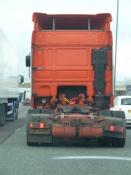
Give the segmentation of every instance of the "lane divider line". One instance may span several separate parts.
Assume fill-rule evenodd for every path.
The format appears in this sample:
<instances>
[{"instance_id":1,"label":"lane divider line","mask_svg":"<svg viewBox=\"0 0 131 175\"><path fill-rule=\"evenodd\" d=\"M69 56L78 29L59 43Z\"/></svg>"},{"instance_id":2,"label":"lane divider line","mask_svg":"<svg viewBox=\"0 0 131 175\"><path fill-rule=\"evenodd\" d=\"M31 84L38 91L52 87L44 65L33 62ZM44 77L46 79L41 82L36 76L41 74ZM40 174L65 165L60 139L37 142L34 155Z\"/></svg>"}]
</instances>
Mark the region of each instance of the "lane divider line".
<instances>
[{"instance_id":1,"label":"lane divider line","mask_svg":"<svg viewBox=\"0 0 131 175\"><path fill-rule=\"evenodd\" d=\"M61 157L54 157L50 159L55 160L81 160L79 159L83 160L81 159L86 160L84 159L93 160L118 160L127 161L131 161L131 158L129 157L120 157L106 156L65 156Z\"/></svg>"}]
</instances>

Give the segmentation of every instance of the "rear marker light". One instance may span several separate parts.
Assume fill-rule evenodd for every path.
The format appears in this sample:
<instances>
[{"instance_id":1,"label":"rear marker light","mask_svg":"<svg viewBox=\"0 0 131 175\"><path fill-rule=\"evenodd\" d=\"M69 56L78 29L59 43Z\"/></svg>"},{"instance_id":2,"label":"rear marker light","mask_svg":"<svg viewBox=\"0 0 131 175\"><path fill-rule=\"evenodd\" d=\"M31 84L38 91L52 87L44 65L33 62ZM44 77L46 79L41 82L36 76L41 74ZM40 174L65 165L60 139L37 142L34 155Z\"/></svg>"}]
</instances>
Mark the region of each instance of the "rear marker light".
<instances>
[{"instance_id":1,"label":"rear marker light","mask_svg":"<svg viewBox=\"0 0 131 175\"><path fill-rule=\"evenodd\" d=\"M29 123L29 128L33 128L33 124L31 123Z\"/></svg>"},{"instance_id":2,"label":"rear marker light","mask_svg":"<svg viewBox=\"0 0 131 175\"><path fill-rule=\"evenodd\" d=\"M29 123L28 127L32 129L41 129L45 128L45 123L41 122L35 123L30 122L32 123Z\"/></svg>"},{"instance_id":3,"label":"rear marker light","mask_svg":"<svg viewBox=\"0 0 131 175\"><path fill-rule=\"evenodd\" d=\"M39 128L41 129L45 128L45 127L44 123L39 123Z\"/></svg>"},{"instance_id":4,"label":"rear marker light","mask_svg":"<svg viewBox=\"0 0 131 175\"><path fill-rule=\"evenodd\" d=\"M109 131L114 132L115 130L115 126L111 125L109 128Z\"/></svg>"},{"instance_id":5,"label":"rear marker light","mask_svg":"<svg viewBox=\"0 0 131 175\"><path fill-rule=\"evenodd\" d=\"M109 126L109 131L112 132L124 132L124 128L120 126L116 126L113 125Z\"/></svg>"}]
</instances>

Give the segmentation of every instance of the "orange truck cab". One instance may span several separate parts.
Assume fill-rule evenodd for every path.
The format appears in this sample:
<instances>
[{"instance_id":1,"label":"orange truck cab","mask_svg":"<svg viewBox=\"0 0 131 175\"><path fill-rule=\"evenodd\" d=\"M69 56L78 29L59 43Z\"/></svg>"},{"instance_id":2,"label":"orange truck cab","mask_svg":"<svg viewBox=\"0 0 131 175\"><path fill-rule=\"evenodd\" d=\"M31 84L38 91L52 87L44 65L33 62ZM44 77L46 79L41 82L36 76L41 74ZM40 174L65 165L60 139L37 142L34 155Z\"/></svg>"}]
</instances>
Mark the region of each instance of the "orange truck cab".
<instances>
[{"instance_id":1,"label":"orange truck cab","mask_svg":"<svg viewBox=\"0 0 131 175\"><path fill-rule=\"evenodd\" d=\"M94 106L99 109L109 109L113 104L113 94L112 71L112 33L110 29L110 23L112 20L111 15L108 13L92 15L86 14L76 14L72 15L56 14L34 13L33 15L34 29L32 33L31 52L31 56L26 56L26 66L31 66L32 76L32 97L31 104L33 109L29 112L31 117L27 131L27 136L28 144L35 140L41 142L39 138L47 137L48 134L46 136L40 137L42 130L39 130L39 135L33 134L33 123L31 122L34 114L32 113L37 113L37 119L42 117L47 112L39 112L40 108L44 110L49 110L52 99L59 100L59 94L65 94L67 101L70 101L65 105L71 106L70 100L76 97L80 94L84 94L87 99L92 99ZM73 137L77 136L82 137L97 137L103 136L103 131L102 127L95 127L94 131L91 127L81 128L79 134L76 130L77 126L71 126L71 122L67 128L59 122L54 121L50 127L51 129L45 132L49 132L52 140L52 136L68 137ZM74 113L73 116L67 117L69 121L74 119ZM42 127L46 126L41 124ZM82 107L78 107L79 110ZM59 128L55 127L59 125Z\"/></svg>"}]
</instances>

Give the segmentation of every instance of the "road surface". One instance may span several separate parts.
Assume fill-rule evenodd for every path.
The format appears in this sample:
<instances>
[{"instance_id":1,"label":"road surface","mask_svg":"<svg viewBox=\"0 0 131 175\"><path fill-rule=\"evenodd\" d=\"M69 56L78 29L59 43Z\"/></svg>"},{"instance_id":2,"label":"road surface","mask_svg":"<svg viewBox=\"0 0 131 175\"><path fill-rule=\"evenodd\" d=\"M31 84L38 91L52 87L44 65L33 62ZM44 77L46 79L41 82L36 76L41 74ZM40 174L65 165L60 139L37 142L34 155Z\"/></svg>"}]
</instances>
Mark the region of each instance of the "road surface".
<instances>
[{"instance_id":1,"label":"road surface","mask_svg":"<svg viewBox=\"0 0 131 175\"><path fill-rule=\"evenodd\" d=\"M100 147L95 143L91 143L87 144L83 143L74 143L76 144L68 143L63 143L59 144L57 143L53 146L47 147L49 146L30 146L30 147L26 145L25 119L26 112L26 108L23 108L19 113L19 119L13 123L7 123L0 131L0 137L4 135L0 145L0 175L108 175L127 175L131 173L131 131L129 128L127 131L127 140L125 148L104 148ZM7 129L7 125L12 125L8 131ZM11 133L7 134L6 132Z\"/></svg>"}]
</instances>

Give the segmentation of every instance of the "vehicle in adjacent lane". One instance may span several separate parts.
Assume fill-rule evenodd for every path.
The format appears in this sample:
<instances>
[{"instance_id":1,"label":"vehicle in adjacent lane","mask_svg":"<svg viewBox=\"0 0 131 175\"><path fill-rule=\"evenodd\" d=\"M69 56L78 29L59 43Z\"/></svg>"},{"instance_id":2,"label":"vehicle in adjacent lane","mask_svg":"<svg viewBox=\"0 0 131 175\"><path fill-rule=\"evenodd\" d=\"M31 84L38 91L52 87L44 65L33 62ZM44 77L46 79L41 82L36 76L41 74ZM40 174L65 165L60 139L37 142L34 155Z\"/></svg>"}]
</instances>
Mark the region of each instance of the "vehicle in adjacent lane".
<instances>
[{"instance_id":1,"label":"vehicle in adjacent lane","mask_svg":"<svg viewBox=\"0 0 131 175\"><path fill-rule=\"evenodd\" d=\"M115 111L113 110L118 111L124 111L126 119L127 126L131 127L131 96L117 96L114 101L114 107L110 109L112 110Z\"/></svg>"}]
</instances>

